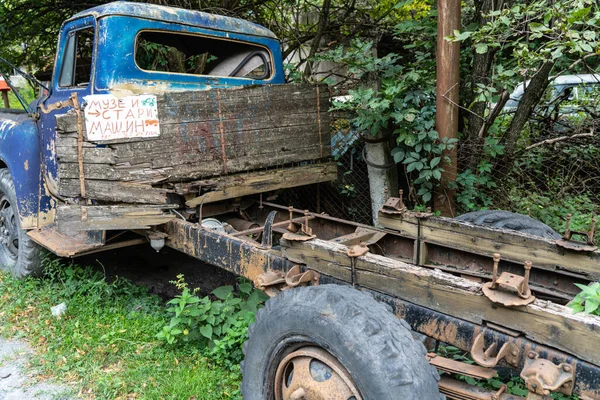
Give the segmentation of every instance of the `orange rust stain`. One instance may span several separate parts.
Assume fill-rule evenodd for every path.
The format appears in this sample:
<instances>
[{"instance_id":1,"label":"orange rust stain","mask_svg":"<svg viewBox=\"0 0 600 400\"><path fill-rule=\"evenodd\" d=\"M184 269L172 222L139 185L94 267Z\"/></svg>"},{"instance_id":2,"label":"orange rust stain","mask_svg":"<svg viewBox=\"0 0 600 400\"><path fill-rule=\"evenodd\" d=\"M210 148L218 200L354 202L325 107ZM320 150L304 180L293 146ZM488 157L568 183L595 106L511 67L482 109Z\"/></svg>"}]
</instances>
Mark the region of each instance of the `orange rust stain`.
<instances>
[{"instance_id":1,"label":"orange rust stain","mask_svg":"<svg viewBox=\"0 0 600 400\"><path fill-rule=\"evenodd\" d=\"M267 260L265 254L257 251L244 254L242 249L240 249L240 270L241 274L247 278L252 281L259 275L264 273Z\"/></svg>"},{"instance_id":2,"label":"orange rust stain","mask_svg":"<svg viewBox=\"0 0 600 400\"><path fill-rule=\"evenodd\" d=\"M423 324L419 327L419 331L428 336L433 337L443 342L450 343L456 343L456 340L458 332L457 326L453 324L446 322L440 322L434 319L430 319L427 323Z\"/></svg>"}]
</instances>

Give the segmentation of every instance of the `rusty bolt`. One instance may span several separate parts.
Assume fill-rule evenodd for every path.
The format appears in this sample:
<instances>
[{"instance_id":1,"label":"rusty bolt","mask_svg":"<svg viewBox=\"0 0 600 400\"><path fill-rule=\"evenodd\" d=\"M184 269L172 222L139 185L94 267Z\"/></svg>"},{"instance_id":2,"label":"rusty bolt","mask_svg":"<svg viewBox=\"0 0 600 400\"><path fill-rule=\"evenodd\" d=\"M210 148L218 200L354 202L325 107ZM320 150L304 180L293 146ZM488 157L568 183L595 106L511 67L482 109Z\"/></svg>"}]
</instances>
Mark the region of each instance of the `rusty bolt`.
<instances>
[{"instance_id":1,"label":"rusty bolt","mask_svg":"<svg viewBox=\"0 0 600 400\"><path fill-rule=\"evenodd\" d=\"M534 383L531 385L534 390L537 389L538 386L537 383Z\"/></svg>"},{"instance_id":2,"label":"rusty bolt","mask_svg":"<svg viewBox=\"0 0 600 400\"><path fill-rule=\"evenodd\" d=\"M360 242L360 246L363 247L367 247L365 242Z\"/></svg>"},{"instance_id":3,"label":"rusty bolt","mask_svg":"<svg viewBox=\"0 0 600 400\"><path fill-rule=\"evenodd\" d=\"M513 356L517 356L518 354L517 350L512 350L511 353Z\"/></svg>"},{"instance_id":4,"label":"rusty bolt","mask_svg":"<svg viewBox=\"0 0 600 400\"><path fill-rule=\"evenodd\" d=\"M533 359L535 358L535 353L533 352L529 352L528 354L528 358Z\"/></svg>"},{"instance_id":5,"label":"rusty bolt","mask_svg":"<svg viewBox=\"0 0 600 400\"><path fill-rule=\"evenodd\" d=\"M564 372L571 372L571 366L569 365L563 365L563 367L562 367Z\"/></svg>"}]
</instances>

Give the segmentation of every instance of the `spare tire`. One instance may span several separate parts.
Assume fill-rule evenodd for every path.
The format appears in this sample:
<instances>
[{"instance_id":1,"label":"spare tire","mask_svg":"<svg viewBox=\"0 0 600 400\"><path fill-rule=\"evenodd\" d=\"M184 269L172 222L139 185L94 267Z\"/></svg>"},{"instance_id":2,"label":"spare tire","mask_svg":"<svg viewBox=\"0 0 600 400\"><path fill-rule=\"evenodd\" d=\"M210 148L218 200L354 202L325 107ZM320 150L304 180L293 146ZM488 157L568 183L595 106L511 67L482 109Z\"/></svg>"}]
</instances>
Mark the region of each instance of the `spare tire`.
<instances>
[{"instance_id":1,"label":"spare tire","mask_svg":"<svg viewBox=\"0 0 600 400\"><path fill-rule=\"evenodd\" d=\"M540 237L550 239L559 239L563 236L547 225L528 216L503 210L486 210L467 213L460 216L456 217L457 220L471 223L475 225L506 229L521 232Z\"/></svg>"},{"instance_id":2,"label":"spare tire","mask_svg":"<svg viewBox=\"0 0 600 400\"><path fill-rule=\"evenodd\" d=\"M429 400L442 399L437 386L438 374L435 368L427 363L425 356L426 352L424 345L413 339L408 324L391 313L384 304L378 302L371 296L349 286L333 285L316 286L296 288L284 291L268 301L263 309L257 312L256 321L249 329L249 339L244 345L245 359L242 364L243 377L241 391L244 400L284 400L296 398L310 399L331 398L347 400Z\"/></svg>"}]
</instances>

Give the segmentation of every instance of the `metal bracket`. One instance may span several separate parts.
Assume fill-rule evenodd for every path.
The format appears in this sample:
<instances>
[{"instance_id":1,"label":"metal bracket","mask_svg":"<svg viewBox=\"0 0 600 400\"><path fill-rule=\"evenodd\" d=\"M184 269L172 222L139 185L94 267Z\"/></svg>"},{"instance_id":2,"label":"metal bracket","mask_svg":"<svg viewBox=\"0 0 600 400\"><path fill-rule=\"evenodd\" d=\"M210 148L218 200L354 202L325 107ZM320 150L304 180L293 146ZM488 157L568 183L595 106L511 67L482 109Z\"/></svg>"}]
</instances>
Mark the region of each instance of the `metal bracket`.
<instances>
[{"instance_id":1,"label":"metal bracket","mask_svg":"<svg viewBox=\"0 0 600 400\"><path fill-rule=\"evenodd\" d=\"M306 271L302 272L300 265L295 265L286 273L279 271L275 271L271 270L257 276L254 280L255 287L263 291L268 295L272 297L281 291L307 284L317 285L319 284L320 274L313 270L307 269Z\"/></svg>"},{"instance_id":2,"label":"metal bracket","mask_svg":"<svg viewBox=\"0 0 600 400\"><path fill-rule=\"evenodd\" d=\"M291 241L304 241L311 240L317 237L312 233L312 229L309 225L309 211L307 210L304 211L305 221L299 227L297 223L293 222L293 211L294 209L291 205L289 208L290 218L290 222L287 229L289 231L282 235L282 238Z\"/></svg>"},{"instance_id":3,"label":"metal bracket","mask_svg":"<svg viewBox=\"0 0 600 400\"><path fill-rule=\"evenodd\" d=\"M351 264L351 285L354 287L356 284L356 258L364 255L369 252L369 249L365 242L360 242L360 244L349 247L346 253L350 258Z\"/></svg>"},{"instance_id":4,"label":"metal bracket","mask_svg":"<svg viewBox=\"0 0 600 400\"><path fill-rule=\"evenodd\" d=\"M525 275L521 276L507 272L503 272L498 278L498 267L500 259L500 253L495 253L493 257L494 262L493 271L493 277L492 281L484 284L482 288L483 294L489 299L495 303L499 303L508 306L523 306L529 304L535 300L535 296L533 296L529 287L529 276L532 265L531 261L526 261L524 265Z\"/></svg>"},{"instance_id":5,"label":"metal bracket","mask_svg":"<svg viewBox=\"0 0 600 400\"><path fill-rule=\"evenodd\" d=\"M570 224L572 216L571 214L567 214L566 221L566 225L565 232L562 238L556 241L556 244L564 248L576 251L584 251L589 252L594 251L598 249L598 247L594 245L594 234L596 222L596 217L597 216L593 215L590 230L586 232L578 232L570 230ZM573 235L581 236L586 238L586 243L572 240Z\"/></svg>"},{"instance_id":6,"label":"metal bracket","mask_svg":"<svg viewBox=\"0 0 600 400\"><path fill-rule=\"evenodd\" d=\"M571 395L573 390L575 373L575 366L567 363L562 363L558 365L547 359L539 358L539 354L531 350L527 356L523 369L520 376L524 381L529 391L538 395L548 395L553 391L559 392L567 395Z\"/></svg>"},{"instance_id":7,"label":"metal bracket","mask_svg":"<svg viewBox=\"0 0 600 400\"><path fill-rule=\"evenodd\" d=\"M386 202L380 209L380 212L387 214L402 214L407 211L407 207L403 204L403 190L399 190L399 198L393 197L389 197ZM387 198L387 187L385 190Z\"/></svg>"},{"instance_id":8,"label":"metal bracket","mask_svg":"<svg viewBox=\"0 0 600 400\"><path fill-rule=\"evenodd\" d=\"M517 366L519 359L519 349L516 344L509 342L505 342L497 353L494 355L497 348L497 342L492 343L486 350L484 340L485 336L483 331L476 336L476 337L471 348L471 356L476 363L487 368L493 368L497 365L499 361L504 360L510 365Z\"/></svg>"}]
</instances>

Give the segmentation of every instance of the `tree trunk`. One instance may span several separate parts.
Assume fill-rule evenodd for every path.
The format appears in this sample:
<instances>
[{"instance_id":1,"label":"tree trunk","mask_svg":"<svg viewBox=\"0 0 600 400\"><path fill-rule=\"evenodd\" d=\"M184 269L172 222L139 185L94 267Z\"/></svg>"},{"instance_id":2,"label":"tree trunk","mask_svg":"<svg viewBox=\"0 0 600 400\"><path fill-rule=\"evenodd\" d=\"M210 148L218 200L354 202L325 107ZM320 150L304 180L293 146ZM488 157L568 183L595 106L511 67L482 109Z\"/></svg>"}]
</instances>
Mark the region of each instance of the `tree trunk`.
<instances>
[{"instance_id":1,"label":"tree trunk","mask_svg":"<svg viewBox=\"0 0 600 400\"><path fill-rule=\"evenodd\" d=\"M503 166L509 165L514 159L516 150L517 142L525 125L529 119L535 107L539 102L543 95L549 83L549 76L554 64L553 62L547 61L541 67L529 82L519 103L514 116L509 127L504 136L502 141L505 146L505 156L502 162Z\"/></svg>"},{"instance_id":2,"label":"tree trunk","mask_svg":"<svg viewBox=\"0 0 600 400\"><path fill-rule=\"evenodd\" d=\"M462 170L470 169L474 171L479 164L483 153L482 149L485 138L485 128L486 120L484 118L487 106L487 102L481 101L472 102L470 112L466 113L467 125L461 145L460 150L460 155ZM473 48L473 65L471 73L471 101L475 99L476 95L475 91L478 84L488 85L491 81L492 69L492 64L496 51L490 48L484 54L478 54ZM489 19L484 16L496 9L502 8L503 0L498 1L498 5L494 0L483 0L478 6L476 12L476 21L479 26L486 24Z\"/></svg>"}]
</instances>

